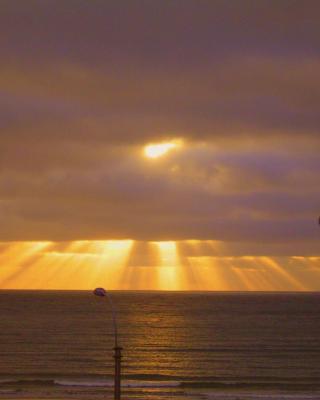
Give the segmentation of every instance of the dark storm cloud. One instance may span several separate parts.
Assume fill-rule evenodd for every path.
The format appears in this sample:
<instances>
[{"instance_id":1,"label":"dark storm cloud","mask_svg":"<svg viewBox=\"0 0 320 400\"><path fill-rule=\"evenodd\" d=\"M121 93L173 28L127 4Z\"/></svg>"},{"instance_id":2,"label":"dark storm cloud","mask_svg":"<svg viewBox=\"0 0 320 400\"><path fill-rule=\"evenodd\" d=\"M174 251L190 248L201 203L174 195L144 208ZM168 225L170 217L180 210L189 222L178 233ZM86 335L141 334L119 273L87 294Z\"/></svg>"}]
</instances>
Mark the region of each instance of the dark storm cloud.
<instances>
[{"instance_id":1,"label":"dark storm cloud","mask_svg":"<svg viewBox=\"0 0 320 400\"><path fill-rule=\"evenodd\" d=\"M320 65L320 30L318 22L320 7L317 1L171 1L32 1L0 1L0 206L1 240L53 239L58 240L120 238L160 240L196 238L236 241L315 240L317 233L314 223L320 205L318 184L320 136L319 125L320 82L318 76ZM142 146L147 143L181 137L185 146L165 159L154 162L142 158Z\"/></svg>"}]
</instances>

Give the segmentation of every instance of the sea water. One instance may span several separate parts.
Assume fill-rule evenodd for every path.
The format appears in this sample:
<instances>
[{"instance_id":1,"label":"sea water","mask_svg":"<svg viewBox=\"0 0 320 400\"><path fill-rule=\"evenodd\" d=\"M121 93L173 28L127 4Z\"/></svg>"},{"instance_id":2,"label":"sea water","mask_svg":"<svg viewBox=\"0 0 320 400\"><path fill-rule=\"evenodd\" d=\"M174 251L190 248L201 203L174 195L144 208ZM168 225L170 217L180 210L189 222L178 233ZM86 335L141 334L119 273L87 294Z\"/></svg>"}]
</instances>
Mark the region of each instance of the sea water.
<instances>
[{"instance_id":1,"label":"sea water","mask_svg":"<svg viewBox=\"0 0 320 400\"><path fill-rule=\"evenodd\" d=\"M117 310L119 342L123 348L122 369L122 399L171 399L270 400L282 399L289 400L320 399L320 295L315 293L186 293L158 292L110 292ZM113 397L113 358L114 336L110 306L107 299L93 296L91 292L41 291L0 291L0 397L6 399L108 399Z\"/></svg>"}]
</instances>

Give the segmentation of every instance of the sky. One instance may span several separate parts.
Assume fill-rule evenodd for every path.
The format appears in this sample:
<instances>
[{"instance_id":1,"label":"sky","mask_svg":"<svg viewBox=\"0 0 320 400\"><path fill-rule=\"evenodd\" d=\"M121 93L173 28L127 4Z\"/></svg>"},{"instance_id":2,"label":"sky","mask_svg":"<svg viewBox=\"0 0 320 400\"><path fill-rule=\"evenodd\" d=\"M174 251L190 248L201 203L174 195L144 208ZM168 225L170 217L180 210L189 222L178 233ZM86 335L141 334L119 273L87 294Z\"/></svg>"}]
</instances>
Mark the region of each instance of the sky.
<instances>
[{"instance_id":1,"label":"sky","mask_svg":"<svg viewBox=\"0 0 320 400\"><path fill-rule=\"evenodd\" d=\"M320 209L320 112L320 33L318 0L153 0L90 0L0 0L0 289L87 289L102 285L109 289L206 290L320 290L320 228L318 224Z\"/></svg>"}]
</instances>

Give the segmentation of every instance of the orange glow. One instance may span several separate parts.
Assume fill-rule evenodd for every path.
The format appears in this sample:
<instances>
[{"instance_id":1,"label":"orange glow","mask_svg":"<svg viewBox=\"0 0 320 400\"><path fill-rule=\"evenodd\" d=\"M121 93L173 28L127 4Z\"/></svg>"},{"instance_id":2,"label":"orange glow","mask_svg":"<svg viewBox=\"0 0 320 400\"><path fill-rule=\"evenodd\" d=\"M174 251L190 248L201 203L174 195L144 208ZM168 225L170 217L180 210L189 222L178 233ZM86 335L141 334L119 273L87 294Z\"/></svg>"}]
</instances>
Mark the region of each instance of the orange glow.
<instances>
[{"instance_id":1,"label":"orange glow","mask_svg":"<svg viewBox=\"0 0 320 400\"><path fill-rule=\"evenodd\" d=\"M146 145L144 148L144 153L147 158L149 158L153 159L158 158L164 155L169 152L169 151L178 147L181 146L181 141L179 141L175 140L175 141L160 143Z\"/></svg>"},{"instance_id":2,"label":"orange glow","mask_svg":"<svg viewBox=\"0 0 320 400\"><path fill-rule=\"evenodd\" d=\"M296 290L305 290L307 289L305 285L304 285L291 275L288 271L281 267L279 263L275 260L269 257L261 257L261 262L265 264L270 268L273 270L274 274L279 276L279 278L290 284Z\"/></svg>"},{"instance_id":3,"label":"orange glow","mask_svg":"<svg viewBox=\"0 0 320 400\"><path fill-rule=\"evenodd\" d=\"M158 268L158 286L160 290L179 290L178 268L180 266L177 252L176 243L173 241L169 241L165 242L156 242L159 249L160 259L160 265Z\"/></svg>"},{"instance_id":4,"label":"orange glow","mask_svg":"<svg viewBox=\"0 0 320 400\"><path fill-rule=\"evenodd\" d=\"M84 240L69 242L0 242L0 289L90 289L97 286L104 286L109 289L150 290L259 290L268 291L272 290L291 291L320 290L320 257L315 256L309 257L298 256L286 257L249 256L225 256L229 244L221 242L193 240L186 241L136 242L132 240L117 240L95 241Z\"/></svg>"}]
</instances>

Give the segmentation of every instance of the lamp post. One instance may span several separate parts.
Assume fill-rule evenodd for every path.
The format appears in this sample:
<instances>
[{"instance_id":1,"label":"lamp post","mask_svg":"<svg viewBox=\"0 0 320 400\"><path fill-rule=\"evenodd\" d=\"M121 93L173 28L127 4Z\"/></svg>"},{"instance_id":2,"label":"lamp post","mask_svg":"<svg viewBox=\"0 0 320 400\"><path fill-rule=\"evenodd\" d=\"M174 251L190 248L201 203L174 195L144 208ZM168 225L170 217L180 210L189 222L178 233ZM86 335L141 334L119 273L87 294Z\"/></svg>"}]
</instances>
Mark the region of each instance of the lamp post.
<instances>
[{"instance_id":1,"label":"lamp post","mask_svg":"<svg viewBox=\"0 0 320 400\"><path fill-rule=\"evenodd\" d=\"M108 300L111 307L113 324L114 332L114 355L115 363L114 386L114 400L120 400L121 396L121 352L122 348L118 344L118 333L117 326L116 313L114 305L111 297L109 293L103 288L96 288L93 293L97 296L102 297L107 297Z\"/></svg>"}]
</instances>

